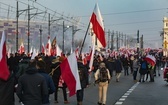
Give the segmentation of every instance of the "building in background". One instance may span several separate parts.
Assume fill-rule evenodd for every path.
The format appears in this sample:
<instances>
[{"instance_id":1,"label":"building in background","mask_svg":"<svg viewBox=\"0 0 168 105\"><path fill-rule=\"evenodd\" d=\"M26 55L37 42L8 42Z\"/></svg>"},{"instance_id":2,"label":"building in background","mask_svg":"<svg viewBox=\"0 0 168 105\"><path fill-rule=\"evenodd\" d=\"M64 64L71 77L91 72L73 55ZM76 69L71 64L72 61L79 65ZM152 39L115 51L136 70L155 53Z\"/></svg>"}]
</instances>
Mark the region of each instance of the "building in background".
<instances>
[{"instance_id":1,"label":"building in background","mask_svg":"<svg viewBox=\"0 0 168 105\"><path fill-rule=\"evenodd\" d=\"M163 28L163 56L164 56L168 57L168 18L166 17L164 17L163 20L164 25Z\"/></svg>"}]
</instances>

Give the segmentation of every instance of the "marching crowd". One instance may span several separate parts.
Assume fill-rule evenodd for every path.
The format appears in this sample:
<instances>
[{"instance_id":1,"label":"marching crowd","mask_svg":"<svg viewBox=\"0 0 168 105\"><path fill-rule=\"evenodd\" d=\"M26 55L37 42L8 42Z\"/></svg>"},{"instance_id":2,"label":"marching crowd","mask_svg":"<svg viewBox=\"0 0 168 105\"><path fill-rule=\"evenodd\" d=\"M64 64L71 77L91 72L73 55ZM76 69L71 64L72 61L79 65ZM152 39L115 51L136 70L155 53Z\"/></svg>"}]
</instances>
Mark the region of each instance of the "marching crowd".
<instances>
[{"instance_id":1,"label":"marching crowd","mask_svg":"<svg viewBox=\"0 0 168 105\"><path fill-rule=\"evenodd\" d=\"M49 56L42 54L40 54L33 59L23 54L14 53L16 54L11 54L7 61L11 74L7 81L0 80L0 105L14 105L15 101L14 94L15 91L19 99L19 101L25 105L50 105L49 98L50 94L54 94L54 100L55 104L59 103L58 96L58 89L60 88L62 91L64 99L64 104L69 104L67 96L67 86L62 78L61 74L60 65L63 60L66 59L66 55L60 56ZM95 82L98 86L99 92L99 98L97 104L100 105L106 105L106 95L109 83L111 78L116 78L116 82L120 82L120 77L123 69L124 76L133 75L133 81L138 82L143 82L148 81L148 76L150 77L149 81L154 83L154 78L156 75L160 76L159 67L165 65L166 61L166 58L154 55L156 59L156 63L154 66L149 63L145 60L145 56L141 56L133 55L128 56L122 55L115 57L108 56L108 57L96 55L94 57L92 71L89 71L89 61L87 61L87 64L83 64L81 57L77 58L77 63L79 71L78 70L81 84L81 90L78 90L76 94L77 101L77 105L81 105L84 97L84 89L89 86L90 82L89 75L94 74ZM138 72L141 75L138 78Z\"/></svg>"}]
</instances>

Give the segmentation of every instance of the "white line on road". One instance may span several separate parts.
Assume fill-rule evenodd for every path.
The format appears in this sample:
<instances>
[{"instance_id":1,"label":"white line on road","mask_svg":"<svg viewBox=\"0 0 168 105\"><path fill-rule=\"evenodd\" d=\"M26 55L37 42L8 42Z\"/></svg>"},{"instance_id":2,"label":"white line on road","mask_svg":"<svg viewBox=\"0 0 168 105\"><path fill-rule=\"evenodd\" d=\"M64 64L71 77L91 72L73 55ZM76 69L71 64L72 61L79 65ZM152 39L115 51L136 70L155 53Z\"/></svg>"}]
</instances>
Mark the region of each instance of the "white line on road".
<instances>
[{"instance_id":1,"label":"white line on road","mask_svg":"<svg viewBox=\"0 0 168 105\"><path fill-rule=\"evenodd\" d=\"M139 84L139 82L138 82L132 86L122 97L123 98L121 98L114 104L117 105L122 105L123 103L126 99L132 92Z\"/></svg>"}]
</instances>

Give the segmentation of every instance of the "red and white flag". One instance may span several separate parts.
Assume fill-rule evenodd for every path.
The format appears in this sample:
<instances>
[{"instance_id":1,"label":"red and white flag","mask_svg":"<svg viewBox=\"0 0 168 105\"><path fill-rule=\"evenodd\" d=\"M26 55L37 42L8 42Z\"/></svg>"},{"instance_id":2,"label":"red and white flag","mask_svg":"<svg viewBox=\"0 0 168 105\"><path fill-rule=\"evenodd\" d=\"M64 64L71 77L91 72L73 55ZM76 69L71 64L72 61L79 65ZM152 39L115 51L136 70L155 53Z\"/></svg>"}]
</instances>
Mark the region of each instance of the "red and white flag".
<instances>
[{"instance_id":1,"label":"red and white flag","mask_svg":"<svg viewBox=\"0 0 168 105\"><path fill-rule=\"evenodd\" d=\"M100 12L98 5L99 4L96 4L93 12L91 18L90 22L92 23L92 28L94 33L103 47L106 47L105 33L104 30L103 19Z\"/></svg>"},{"instance_id":2,"label":"red and white flag","mask_svg":"<svg viewBox=\"0 0 168 105\"><path fill-rule=\"evenodd\" d=\"M65 82L66 83L69 90L70 91L69 96L72 96L76 94L76 91L81 89L81 86L79 78L78 70L77 61L75 53L73 53L69 56L60 64L61 72L62 77Z\"/></svg>"},{"instance_id":3,"label":"red and white flag","mask_svg":"<svg viewBox=\"0 0 168 105\"><path fill-rule=\"evenodd\" d=\"M58 44L56 44L56 55L58 56L62 56L62 51L60 47L59 48Z\"/></svg>"},{"instance_id":4,"label":"red and white flag","mask_svg":"<svg viewBox=\"0 0 168 105\"><path fill-rule=\"evenodd\" d=\"M22 54L24 52L25 52L24 46L23 42L22 42L19 49L19 53Z\"/></svg>"},{"instance_id":5,"label":"red and white flag","mask_svg":"<svg viewBox=\"0 0 168 105\"><path fill-rule=\"evenodd\" d=\"M51 54L51 43L50 38L48 38L48 42L46 46L46 55L50 56Z\"/></svg>"},{"instance_id":6,"label":"red and white flag","mask_svg":"<svg viewBox=\"0 0 168 105\"><path fill-rule=\"evenodd\" d=\"M3 31L0 45L0 79L7 80L10 74L7 64L6 48L6 37L4 31Z\"/></svg>"},{"instance_id":7,"label":"red and white flag","mask_svg":"<svg viewBox=\"0 0 168 105\"><path fill-rule=\"evenodd\" d=\"M156 58L155 57L151 55L147 55L145 58L146 61L153 66L155 66L156 62Z\"/></svg>"},{"instance_id":8,"label":"red and white flag","mask_svg":"<svg viewBox=\"0 0 168 105\"><path fill-rule=\"evenodd\" d=\"M45 53L45 50L44 43L42 43L42 49L41 53Z\"/></svg>"},{"instance_id":9,"label":"red and white flag","mask_svg":"<svg viewBox=\"0 0 168 105\"><path fill-rule=\"evenodd\" d=\"M91 51L91 55L90 59L89 66L90 67L89 72L92 71L94 58L95 48L95 43L93 43L93 47Z\"/></svg>"}]
</instances>

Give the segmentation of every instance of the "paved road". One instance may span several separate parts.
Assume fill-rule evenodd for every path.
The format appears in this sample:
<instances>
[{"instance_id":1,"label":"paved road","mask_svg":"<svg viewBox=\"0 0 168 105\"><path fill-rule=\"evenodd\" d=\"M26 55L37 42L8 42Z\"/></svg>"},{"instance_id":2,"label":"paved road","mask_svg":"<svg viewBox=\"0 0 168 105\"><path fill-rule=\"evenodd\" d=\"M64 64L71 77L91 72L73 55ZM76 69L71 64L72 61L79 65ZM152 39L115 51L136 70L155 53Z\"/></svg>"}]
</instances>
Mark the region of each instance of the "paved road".
<instances>
[{"instance_id":1,"label":"paved road","mask_svg":"<svg viewBox=\"0 0 168 105\"><path fill-rule=\"evenodd\" d=\"M123 76L123 72L121 76L120 82L115 82L115 77L113 78L112 79L109 85L107 97L107 101L106 105L168 105L165 103L168 103L168 92L167 90L168 86L167 86L165 81L163 81L162 76L158 77L155 77L155 82L153 83L149 82L141 83L137 82L136 84L132 79L132 75L127 76ZM98 86L94 86L92 83L88 88L85 89L85 93L84 98L83 105L97 105L98 97ZM60 90L58 94L59 94L58 101L60 102L57 104L55 104L53 98L54 100L54 98L52 94L50 98L51 100L51 105L64 105L63 101L62 90ZM67 105L76 105L76 96L71 96L73 97L68 97L68 99L70 102L71 103ZM19 105L17 95L16 97L16 105Z\"/></svg>"}]
</instances>

